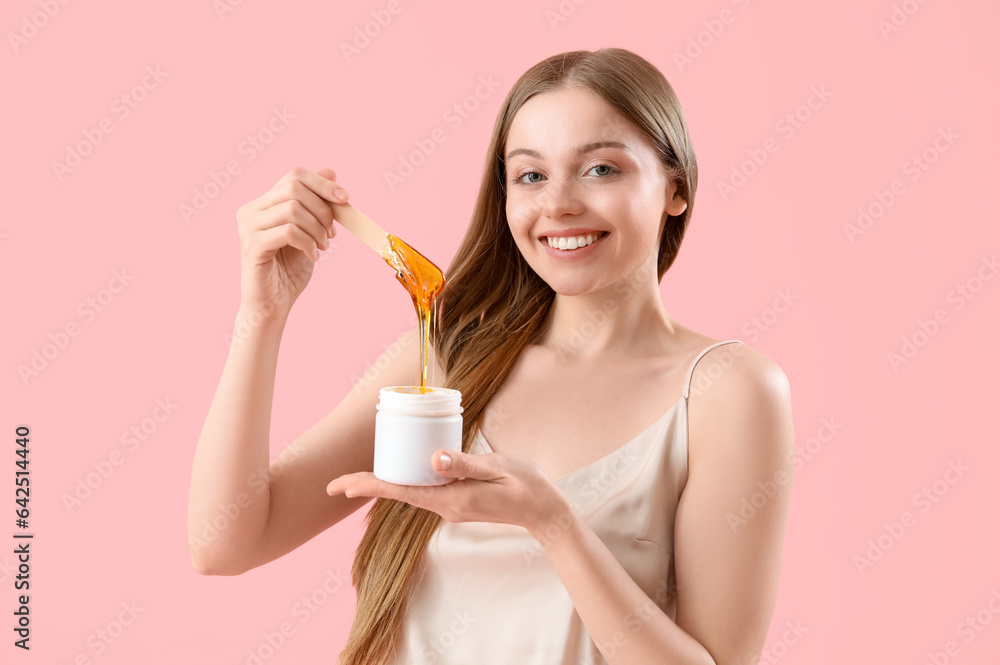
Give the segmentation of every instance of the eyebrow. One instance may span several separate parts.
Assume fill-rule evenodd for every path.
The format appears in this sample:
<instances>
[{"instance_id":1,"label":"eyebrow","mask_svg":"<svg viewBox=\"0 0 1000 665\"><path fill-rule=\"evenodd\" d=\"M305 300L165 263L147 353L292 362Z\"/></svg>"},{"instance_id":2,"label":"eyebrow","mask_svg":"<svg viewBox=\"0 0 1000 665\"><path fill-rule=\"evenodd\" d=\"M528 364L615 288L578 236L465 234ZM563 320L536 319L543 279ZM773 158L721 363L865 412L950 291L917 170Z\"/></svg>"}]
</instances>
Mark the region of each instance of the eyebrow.
<instances>
[{"instance_id":1,"label":"eyebrow","mask_svg":"<svg viewBox=\"0 0 1000 665\"><path fill-rule=\"evenodd\" d=\"M586 144L580 146L576 149L577 154L584 154L602 148L618 148L632 153L631 148L624 143L612 141L600 141ZM538 159L542 158L541 154L536 151L522 148L518 148L509 152L506 156L507 160L517 155L522 154Z\"/></svg>"}]
</instances>

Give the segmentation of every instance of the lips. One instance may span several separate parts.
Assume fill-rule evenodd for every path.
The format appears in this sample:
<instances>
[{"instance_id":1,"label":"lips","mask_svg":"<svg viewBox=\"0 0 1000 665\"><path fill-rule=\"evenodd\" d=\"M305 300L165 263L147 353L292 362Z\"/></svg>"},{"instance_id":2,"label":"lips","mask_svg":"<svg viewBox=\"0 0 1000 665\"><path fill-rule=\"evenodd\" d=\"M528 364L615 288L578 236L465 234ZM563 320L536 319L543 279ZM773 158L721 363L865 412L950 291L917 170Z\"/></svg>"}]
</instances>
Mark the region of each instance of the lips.
<instances>
[{"instance_id":1,"label":"lips","mask_svg":"<svg viewBox=\"0 0 1000 665\"><path fill-rule=\"evenodd\" d=\"M573 238L577 236L571 236L571 239L567 240L565 235L560 234L559 239L555 236L540 236L539 241L542 245L543 249L549 256L561 260L577 260L588 256L603 244L604 239L609 235L609 232L597 231L594 240L588 244L571 249L569 245L576 242ZM549 242L554 242L558 246L554 247ZM559 244L564 245L563 249L558 248ZM593 231L591 237L595 234Z\"/></svg>"},{"instance_id":2,"label":"lips","mask_svg":"<svg viewBox=\"0 0 1000 665\"><path fill-rule=\"evenodd\" d=\"M550 237L558 238L563 237L567 237L584 236L594 234L606 234L607 231L597 229L575 228L548 232L539 236L539 239L544 240Z\"/></svg>"},{"instance_id":3,"label":"lips","mask_svg":"<svg viewBox=\"0 0 1000 665\"><path fill-rule=\"evenodd\" d=\"M609 233L602 231L588 231L584 233L578 233L568 234L564 231L558 234L540 236L539 240L544 246L564 250L571 250L579 248L583 248L601 241Z\"/></svg>"}]
</instances>

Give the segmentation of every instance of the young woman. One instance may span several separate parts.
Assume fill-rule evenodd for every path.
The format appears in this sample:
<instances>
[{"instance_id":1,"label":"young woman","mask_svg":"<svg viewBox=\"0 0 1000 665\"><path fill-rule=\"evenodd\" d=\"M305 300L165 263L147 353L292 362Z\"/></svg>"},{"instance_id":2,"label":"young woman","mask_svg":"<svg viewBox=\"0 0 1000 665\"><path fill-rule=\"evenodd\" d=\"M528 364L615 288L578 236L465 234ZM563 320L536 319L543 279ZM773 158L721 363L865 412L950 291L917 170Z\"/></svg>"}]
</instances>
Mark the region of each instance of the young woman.
<instances>
[{"instance_id":1,"label":"young woman","mask_svg":"<svg viewBox=\"0 0 1000 665\"><path fill-rule=\"evenodd\" d=\"M611 48L560 54L531 67L510 90L494 127L472 222L446 274L428 375L463 394L463 452L433 456L437 472L460 480L440 487L414 488L383 483L372 476L375 407L381 385L414 385L418 375L416 330L408 331L378 364L387 368L370 385L362 384L272 463L266 492L248 492L248 480L268 464L268 430L278 344L289 310L310 277L315 254L336 232L330 203L348 200L333 171L295 169L237 214L243 250L239 338L234 343L197 447L192 476L189 525L192 563L203 574L237 574L280 557L377 497L353 566L358 611L340 665L423 663L749 665L761 654L774 606L791 488L794 447L789 382L774 361L736 340L716 340L680 325L663 307L658 283L675 259L690 218L697 184L696 160L680 106L670 85L656 67L629 51ZM244 493L237 516L219 523L218 509Z\"/></svg>"}]
</instances>

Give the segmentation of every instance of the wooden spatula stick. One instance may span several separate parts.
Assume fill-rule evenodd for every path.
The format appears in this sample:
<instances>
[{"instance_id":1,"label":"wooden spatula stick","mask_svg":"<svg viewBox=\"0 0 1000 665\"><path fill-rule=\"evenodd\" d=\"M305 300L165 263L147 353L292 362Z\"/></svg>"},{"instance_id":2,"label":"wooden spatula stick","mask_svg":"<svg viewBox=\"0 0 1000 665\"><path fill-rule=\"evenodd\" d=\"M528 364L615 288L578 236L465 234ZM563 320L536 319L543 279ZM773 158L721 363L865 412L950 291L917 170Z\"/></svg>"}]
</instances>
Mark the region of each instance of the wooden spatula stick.
<instances>
[{"instance_id":1,"label":"wooden spatula stick","mask_svg":"<svg viewBox=\"0 0 1000 665\"><path fill-rule=\"evenodd\" d=\"M387 232L360 211L350 204L339 204L333 203L334 219L370 247L381 256L388 246Z\"/></svg>"}]
</instances>

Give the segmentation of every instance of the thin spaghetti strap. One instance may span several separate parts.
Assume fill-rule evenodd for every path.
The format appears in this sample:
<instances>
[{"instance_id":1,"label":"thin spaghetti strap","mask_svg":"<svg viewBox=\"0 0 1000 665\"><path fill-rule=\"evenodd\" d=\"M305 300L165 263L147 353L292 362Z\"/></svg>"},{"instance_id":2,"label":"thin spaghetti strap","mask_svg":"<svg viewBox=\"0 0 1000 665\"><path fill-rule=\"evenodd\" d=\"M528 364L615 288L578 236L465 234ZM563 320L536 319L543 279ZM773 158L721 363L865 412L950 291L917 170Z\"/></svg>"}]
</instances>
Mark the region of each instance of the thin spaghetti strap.
<instances>
[{"instance_id":1,"label":"thin spaghetti strap","mask_svg":"<svg viewBox=\"0 0 1000 665\"><path fill-rule=\"evenodd\" d=\"M686 400L689 397L691 380L695 366L700 359L709 351L718 346L730 343L742 343L742 340L730 339L714 343L701 351L691 364L688 370L684 385L683 396Z\"/></svg>"}]
</instances>

